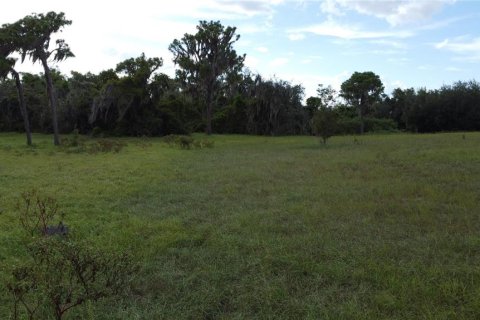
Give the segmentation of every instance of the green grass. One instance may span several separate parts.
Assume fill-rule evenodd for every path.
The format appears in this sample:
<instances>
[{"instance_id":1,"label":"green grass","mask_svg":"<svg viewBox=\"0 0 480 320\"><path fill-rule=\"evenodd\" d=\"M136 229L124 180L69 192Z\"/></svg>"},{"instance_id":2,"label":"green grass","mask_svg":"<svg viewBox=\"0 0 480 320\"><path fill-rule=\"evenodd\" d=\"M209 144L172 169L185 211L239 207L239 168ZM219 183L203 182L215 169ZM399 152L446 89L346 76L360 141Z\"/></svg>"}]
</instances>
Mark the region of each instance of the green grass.
<instances>
[{"instance_id":1,"label":"green grass","mask_svg":"<svg viewBox=\"0 0 480 320\"><path fill-rule=\"evenodd\" d=\"M184 150L169 147L158 139L150 139L151 146L139 144L140 139L124 139L129 144L119 153L65 153L51 146L51 136L34 135L35 148L24 147L24 136L17 134L0 134L0 281L5 282L8 270L22 255L19 226L14 208L21 192L33 187L57 199L73 232L98 243L98 247L132 251L142 267L134 281L131 295L122 301L107 300L73 310L68 319L433 319L480 319L480 133L450 133L429 135L396 134L363 136L356 143L353 137L333 137L325 147L312 137L213 136L215 148ZM8 319L11 301L0 283L0 319Z\"/></svg>"}]
</instances>

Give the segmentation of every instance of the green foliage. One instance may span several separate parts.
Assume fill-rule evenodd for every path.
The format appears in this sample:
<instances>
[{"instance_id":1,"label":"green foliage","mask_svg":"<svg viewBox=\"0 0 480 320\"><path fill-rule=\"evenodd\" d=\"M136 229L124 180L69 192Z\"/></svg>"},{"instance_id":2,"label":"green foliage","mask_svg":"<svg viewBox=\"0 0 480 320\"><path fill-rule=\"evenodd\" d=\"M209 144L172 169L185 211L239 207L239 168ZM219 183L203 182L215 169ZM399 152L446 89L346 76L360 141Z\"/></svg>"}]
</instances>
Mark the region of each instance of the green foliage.
<instances>
[{"instance_id":1,"label":"green foliage","mask_svg":"<svg viewBox=\"0 0 480 320\"><path fill-rule=\"evenodd\" d=\"M206 132L211 135L212 129L213 103L226 85L231 85L238 79L245 59L245 55L239 56L233 48L233 44L241 37L235 34L237 28L233 27L225 27L218 21L200 21L196 34L185 34L181 40L175 39L169 47L174 56L174 63L181 68L176 71L178 80L183 84L185 89L193 93L197 101L200 105L205 106L206 124Z\"/></svg>"},{"instance_id":2,"label":"green foliage","mask_svg":"<svg viewBox=\"0 0 480 320\"><path fill-rule=\"evenodd\" d=\"M13 24L9 25L16 34L16 47L15 51L20 51L23 62L28 55L34 63L39 60L51 58L55 61L61 61L74 56L69 47L63 39L57 39L55 43L56 45L55 49L51 50L50 45L51 35L60 31L64 27L69 25L73 22L66 19L63 12L57 13L52 11L45 14L36 14L28 15Z\"/></svg>"},{"instance_id":3,"label":"green foliage","mask_svg":"<svg viewBox=\"0 0 480 320\"><path fill-rule=\"evenodd\" d=\"M440 89L430 90L422 89L414 90L413 88L407 89L395 89L390 97L380 104L377 112L379 117L389 117L398 123L399 128L415 132L461 131L462 130L480 130L480 84L474 80L467 82L457 82L450 86L444 85Z\"/></svg>"},{"instance_id":4,"label":"green foliage","mask_svg":"<svg viewBox=\"0 0 480 320\"><path fill-rule=\"evenodd\" d=\"M54 135L54 145L60 145L58 122L57 103L50 67L48 65L48 60L58 62L74 56L69 47L63 39L56 39L56 48L50 49L50 43L52 34L58 32L65 26L71 24L71 21L65 19L64 13L49 12L46 14L33 14L25 17L12 24L2 26L11 32L12 46L13 50L21 55L22 63L28 55L33 62L41 61L43 67L49 101L52 113L52 124ZM25 115L26 116L25 108L22 108Z\"/></svg>"},{"instance_id":5,"label":"green foliage","mask_svg":"<svg viewBox=\"0 0 480 320\"><path fill-rule=\"evenodd\" d=\"M182 149L190 149L193 143L193 138L189 136L181 135L182 136L178 136L175 142L175 144L179 146Z\"/></svg>"},{"instance_id":6,"label":"green foliage","mask_svg":"<svg viewBox=\"0 0 480 320\"><path fill-rule=\"evenodd\" d=\"M108 139L98 139L93 143L88 145L86 151L89 153L95 154L101 152L106 153L104 152L109 152L118 153L127 145L126 142L120 140Z\"/></svg>"},{"instance_id":7,"label":"green foliage","mask_svg":"<svg viewBox=\"0 0 480 320\"><path fill-rule=\"evenodd\" d=\"M155 73L163 64L162 58L147 58L143 53L138 57L128 59L118 64L116 70L120 77L112 77L103 85L98 94L93 100L92 110L89 120L94 127L99 127L105 132L119 136L125 135L138 136L157 136L167 133L188 133L188 118L189 112L185 110L188 106L184 100L179 97L176 83L166 75Z\"/></svg>"},{"instance_id":8,"label":"green foliage","mask_svg":"<svg viewBox=\"0 0 480 320\"><path fill-rule=\"evenodd\" d=\"M77 240L67 239L52 237L37 238L28 245L29 260L15 267L12 271L12 281L6 285L14 300L13 313L13 319L24 318L20 315L26 315L31 319L44 319L48 318L63 319L67 312L76 307L89 302L95 302L101 299L119 295L128 289L128 284L135 271L129 254L113 254L101 251L92 246Z\"/></svg>"},{"instance_id":9,"label":"green foliage","mask_svg":"<svg viewBox=\"0 0 480 320\"><path fill-rule=\"evenodd\" d=\"M384 88L379 76L372 72L354 72L351 77L341 84L341 96L354 106L358 107L362 106L362 107L370 105L378 99L383 92Z\"/></svg>"},{"instance_id":10,"label":"green foliage","mask_svg":"<svg viewBox=\"0 0 480 320\"><path fill-rule=\"evenodd\" d=\"M364 119L364 132L376 133L393 132L397 132L398 130L397 123L391 119L381 119L368 117ZM353 118L345 117L340 117L338 121L338 133L343 134L360 134L361 119L357 117Z\"/></svg>"},{"instance_id":11,"label":"green foliage","mask_svg":"<svg viewBox=\"0 0 480 320\"><path fill-rule=\"evenodd\" d=\"M384 88L379 76L372 72L354 72L351 77L341 84L341 95L348 103L357 108L360 120L360 133L363 134L364 130L364 121L363 117L367 114L372 104L378 100L383 92Z\"/></svg>"},{"instance_id":12,"label":"green foliage","mask_svg":"<svg viewBox=\"0 0 480 320\"><path fill-rule=\"evenodd\" d=\"M392 119L386 119L372 118L368 117L370 118L365 118L365 126L366 132L374 132L378 133L389 132L397 132L398 130L397 123Z\"/></svg>"},{"instance_id":13,"label":"green foliage","mask_svg":"<svg viewBox=\"0 0 480 320\"><path fill-rule=\"evenodd\" d=\"M61 150L67 153L87 153L91 154L104 153L118 153L128 144L122 140L114 139L109 139L103 138L90 140L77 134L73 134L69 137L62 138L62 143Z\"/></svg>"},{"instance_id":14,"label":"green foliage","mask_svg":"<svg viewBox=\"0 0 480 320\"><path fill-rule=\"evenodd\" d=\"M103 132L101 128L97 126L98 127L94 127L91 132L91 136L94 138L104 137L103 136Z\"/></svg>"},{"instance_id":15,"label":"green foliage","mask_svg":"<svg viewBox=\"0 0 480 320\"><path fill-rule=\"evenodd\" d=\"M0 29L0 80L5 80L9 74L14 78L17 91L19 108L23 119L25 132L27 137L27 145L32 145L31 130L29 120L28 110L25 103L24 89L19 74L14 67L17 60L9 56L10 54L19 49L17 42L18 40L13 28L8 25L3 25Z\"/></svg>"},{"instance_id":16,"label":"green foliage","mask_svg":"<svg viewBox=\"0 0 480 320\"><path fill-rule=\"evenodd\" d=\"M168 135L162 138L163 142L167 143L171 147L177 147L181 149L185 149L187 150L193 147L198 149L209 148L214 148L214 141L205 139L194 139L193 137L184 135Z\"/></svg>"},{"instance_id":17,"label":"green foliage","mask_svg":"<svg viewBox=\"0 0 480 320\"><path fill-rule=\"evenodd\" d=\"M251 134L268 135L304 134L308 132L307 127L306 113L302 104L304 89L301 85L295 85L283 80L277 79L264 80L259 74L252 81L250 89L253 95L247 108L247 133Z\"/></svg>"},{"instance_id":18,"label":"green foliage","mask_svg":"<svg viewBox=\"0 0 480 320\"><path fill-rule=\"evenodd\" d=\"M338 131L338 116L335 110L326 107L322 107L316 111L314 115L312 120L312 124L313 130L316 136L322 138L324 144L326 144L328 138L339 132Z\"/></svg>"},{"instance_id":19,"label":"green foliage","mask_svg":"<svg viewBox=\"0 0 480 320\"><path fill-rule=\"evenodd\" d=\"M136 269L129 255L125 253L120 254L104 252L90 245L71 236L48 235L47 230L54 219L56 215L58 207L56 200L50 197L42 197L36 190L22 194L23 205L19 206L21 226L26 230L30 237L26 245L28 256L25 260L14 266L11 271L11 277L6 286L13 298L12 315L13 319L28 317L28 319L44 319L48 318L63 319L66 313L70 310L85 303L98 301L103 298L115 296L127 291L130 280Z\"/></svg>"}]
</instances>

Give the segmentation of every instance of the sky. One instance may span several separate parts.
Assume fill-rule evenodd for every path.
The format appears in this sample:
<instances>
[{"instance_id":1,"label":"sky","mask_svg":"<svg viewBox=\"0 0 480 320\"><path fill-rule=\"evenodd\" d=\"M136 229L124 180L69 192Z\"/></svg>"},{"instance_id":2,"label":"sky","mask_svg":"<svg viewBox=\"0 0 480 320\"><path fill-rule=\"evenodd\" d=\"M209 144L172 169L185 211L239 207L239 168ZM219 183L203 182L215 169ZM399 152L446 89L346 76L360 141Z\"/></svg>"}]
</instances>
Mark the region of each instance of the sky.
<instances>
[{"instance_id":1,"label":"sky","mask_svg":"<svg viewBox=\"0 0 480 320\"><path fill-rule=\"evenodd\" d=\"M233 45L238 54L246 54L245 66L267 78L274 77L305 86L305 97L315 96L318 84L331 85L336 89L355 72L372 71L380 76L387 94L395 88L425 87L433 89L459 81L480 80L480 1L450 0L345 0L304 1L300 0L188 0L150 1L146 0L124 1L85 0L81 1L51 0L9 1L0 12L0 24L11 23L31 13L64 12L73 25L65 27L60 35L70 46L76 57L59 63L56 68L66 75L72 71L97 73L116 66L121 61L144 53L148 57L162 57L165 65L158 71L174 76L175 67L168 46L175 39L179 39L186 33L195 33L199 20L218 20L225 26L235 26L241 39ZM19 71L40 72L41 68L27 61L18 66Z\"/></svg>"}]
</instances>

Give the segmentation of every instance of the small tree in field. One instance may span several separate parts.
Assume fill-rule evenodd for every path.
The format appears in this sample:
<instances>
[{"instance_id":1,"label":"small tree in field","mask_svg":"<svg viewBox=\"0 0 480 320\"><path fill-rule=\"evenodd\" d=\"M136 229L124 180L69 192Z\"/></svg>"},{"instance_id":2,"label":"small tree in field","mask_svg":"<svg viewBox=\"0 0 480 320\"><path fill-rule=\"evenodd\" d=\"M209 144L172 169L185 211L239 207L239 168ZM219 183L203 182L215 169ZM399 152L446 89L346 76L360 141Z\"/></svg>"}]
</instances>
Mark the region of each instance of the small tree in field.
<instances>
[{"instance_id":1,"label":"small tree in field","mask_svg":"<svg viewBox=\"0 0 480 320\"><path fill-rule=\"evenodd\" d=\"M321 138L324 144L326 144L328 138L332 136L337 132L338 128L338 115L332 108L322 107L316 111L313 117L312 122L312 127L315 135Z\"/></svg>"}]
</instances>

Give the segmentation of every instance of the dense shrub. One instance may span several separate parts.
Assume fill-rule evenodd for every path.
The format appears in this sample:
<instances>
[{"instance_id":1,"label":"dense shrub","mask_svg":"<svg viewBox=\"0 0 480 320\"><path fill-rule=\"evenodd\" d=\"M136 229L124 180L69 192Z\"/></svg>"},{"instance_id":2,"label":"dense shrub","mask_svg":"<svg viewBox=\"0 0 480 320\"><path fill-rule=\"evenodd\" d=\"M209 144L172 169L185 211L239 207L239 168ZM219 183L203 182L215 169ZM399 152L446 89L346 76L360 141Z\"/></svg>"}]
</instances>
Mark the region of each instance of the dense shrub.
<instances>
[{"instance_id":1,"label":"dense shrub","mask_svg":"<svg viewBox=\"0 0 480 320\"><path fill-rule=\"evenodd\" d=\"M398 131L397 125L393 119L364 118L365 132L394 132ZM338 134L360 134L360 120L357 116L357 118L343 118L339 119L338 124Z\"/></svg>"},{"instance_id":2,"label":"dense shrub","mask_svg":"<svg viewBox=\"0 0 480 320\"><path fill-rule=\"evenodd\" d=\"M312 127L315 135L321 138L324 144L326 143L327 139L334 135L334 134L338 132L338 115L335 111L330 108L323 107L316 111L315 112L312 121Z\"/></svg>"}]
</instances>

